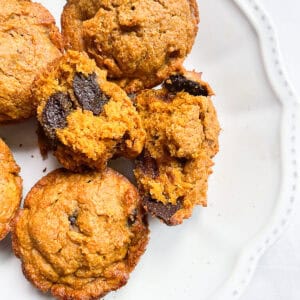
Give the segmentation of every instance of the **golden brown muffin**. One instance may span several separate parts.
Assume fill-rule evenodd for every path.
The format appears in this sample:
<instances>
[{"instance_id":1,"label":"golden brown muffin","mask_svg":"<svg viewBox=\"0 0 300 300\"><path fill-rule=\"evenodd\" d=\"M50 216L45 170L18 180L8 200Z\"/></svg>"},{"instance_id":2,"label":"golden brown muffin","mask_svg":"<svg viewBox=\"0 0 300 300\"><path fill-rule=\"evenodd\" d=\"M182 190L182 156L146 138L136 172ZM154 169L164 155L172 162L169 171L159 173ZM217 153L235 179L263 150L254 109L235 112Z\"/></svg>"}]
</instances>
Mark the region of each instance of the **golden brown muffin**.
<instances>
[{"instance_id":1,"label":"golden brown muffin","mask_svg":"<svg viewBox=\"0 0 300 300\"><path fill-rule=\"evenodd\" d=\"M98 299L113 290L117 289L126 284L130 273L136 265L140 257L144 253L148 240L148 227L136 188L124 177L110 168L101 173L92 172L81 174L74 174L63 169L59 169L42 178L28 194L25 200L24 209L20 210L14 222L13 235L13 248L16 255L21 259L23 271L28 280L43 292L49 291L58 299L81 300Z\"/></svg>"},{"instance_id":2,"label":"golden brown muffin","mask_svg":"<svg viewBox=\"0 0 300 300\"><path fill-rule=\"evenodd\" d=\"M0 240L2 240L10 230L10 223L16 212L19 207L21 199L22 191L22 181L19 175L20 168L16 163L11 152L6 144L0 138Z\"/></svg>"},{"instance_id":3,"label":"golden brown muffin","mask_svg":"<svg viewBox=\"0 0 300 300\"><path fill-rule=\"evenodd\" d=\"M35 107L33 103L30 88L35 76L40 73L47 64L61 55L62 43L62 38L55 24L54 17L41 5L30 1L16 0L0 0L0 100L0 123L20 120L31 117L35 112Z\"/></svg>"},{"instance_id":4,"label":"golden brown muffin","mask_svg":"<svg viewBox=\"0 0 300 300\"><path fill-rule=\"evenodd\" d=\"M74 51L68 51L62 58L58 60L42 75L36 81L33 89L35 98L38 103L38 119L46 135L51 142L54 149L54 154L62 165L68 169L77 171L87 167L100 170L105 168L108 160L115 156L122 155L128 158L133 158L140 154L144 145L145 133L142 127L140 118L131 101L123 90L117 85L106 80L106 72L97 68L95 62L85 54Z\"/></svg>"},{"instance_id":5,"label":"golden brown muffin","mask_svg":"<svg viewBox=\"0 0 300 300\"><path fill-rule=\"evenodd\" d=\"M163 89L157 90L149 90L143 91L136 97L137 109L143 121L143 125L146 131L146 138L145 149L136 162L135 174L142 197L143 205L147 211L169 225L176 225L182 223L183 219L190 217L195 205L206 206L206 196L208 185L208 177L212 172L211 168L213 164L212 158L218 151L218 137L220 129L215 109L210 97L213 93L209 85L200 80L200 74L193 72L188 72L184 74L175 74L165 81Z\"/></svg>"},{"instance_id":6,"label":"golden brown muffin","mask_svg":"<svg viewBox=\"0 0 300 300\"><path fill-rule=\"evenodd\" d=\"M94 58L99 66L108 70L108 77L116 82L128 92L133 92L159 84L173 72L181 69L183 61L191 49L198 29L199 16L196 0L108 0L104 1L96 0L68 0L62 16L62 22L63 34L68 48L81 51L85 51Z\"/></svg>"}]
</instances>

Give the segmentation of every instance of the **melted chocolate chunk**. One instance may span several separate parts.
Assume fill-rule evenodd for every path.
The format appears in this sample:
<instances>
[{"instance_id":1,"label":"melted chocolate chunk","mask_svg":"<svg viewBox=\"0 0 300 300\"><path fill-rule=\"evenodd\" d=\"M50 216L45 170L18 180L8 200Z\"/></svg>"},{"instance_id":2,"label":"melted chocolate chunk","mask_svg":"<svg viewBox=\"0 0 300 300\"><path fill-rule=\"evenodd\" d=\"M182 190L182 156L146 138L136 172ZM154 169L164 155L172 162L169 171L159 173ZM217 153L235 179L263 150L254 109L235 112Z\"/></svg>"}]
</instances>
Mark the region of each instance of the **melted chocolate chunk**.
<instances>
[{"instance_id":1,"label":"melted chocolate chunk","mask_svg":"<svg viewBox=\"0 0 300 300\"><path fill-rule=\"evenodd\" d=\"M138 213L138 210L136 209L135 208L131 215L130 214L127 220L127 223L130 228L136 221Z\"/></svg>"},{"instance_id":2,"label":"melted chocolate chunk","mask_svg":"<svg viewBox=\"0 0 300 300\"><path fill-rule=\"evenodd\" d=\"M65 128L67 125L67 117L72 110L73 106L71 99L68 94L63 93L59 92L52 95L48 100L44 108L42 115L42 126L44 131L48 138L54 141L56 137L55 129L60 128Z\"/></svg>"},{"instance_id":3,"label":"melted chocolate chunk","mask_svg":"<svg viewBox=\"0 0 300 300\"><path fill-rule=\"evenodd\" d=\"M208 91L205 87L201 86L198 82L187 79L187 78L180 74L175 74L177 75L171 75L164 83L164 87L169 91L174 93L182 91L184 91L194 96L208 96Z\"/></svg>"},{"instance_id":4,"label":"melted chocolate chunk","mask_svg":"<svg viewBox=\"0 0 300 300\"><path fill-rule=\"evenodd\" d=\"M151 157L150 153L146 150L145 150L137 157L136 162L136 167L141 169L143 173L144 173L154 179L155 178L159 176L159 171L156 160L155 159Z\"/></svg>"},{"instance_id":5,"label":"melted chocolate chunk","mask_svg":"<svg viewBox=\"0 0 300 300\"><path fill-rule=\"evenodd\" d=\"M102 92L97 82L95 73L88 75L88 77L81 73L76 73L74 77L73 84L73 89L78 102L84 110L89 110L95 115L99 115L102 111L104 105L109 101L109 97Z\"/></svg>"},{"instance_id":6,"label":"melted chocolate chunk","mask_svg":"<svg viewBox=\"0 0 300 300\"><path fill-rule=\"evenodd\" d=\"M171 221L172 216L179 210L182 208L183 198L183 197L178 198L177 203L174 205L169 203L167 204L157 201L153 199L148 195L149 196L144 196L142 200L143 205L146 209L148 212L162 220L165 224L170 225L174 225Z\"/></svg>"}]
</instances>

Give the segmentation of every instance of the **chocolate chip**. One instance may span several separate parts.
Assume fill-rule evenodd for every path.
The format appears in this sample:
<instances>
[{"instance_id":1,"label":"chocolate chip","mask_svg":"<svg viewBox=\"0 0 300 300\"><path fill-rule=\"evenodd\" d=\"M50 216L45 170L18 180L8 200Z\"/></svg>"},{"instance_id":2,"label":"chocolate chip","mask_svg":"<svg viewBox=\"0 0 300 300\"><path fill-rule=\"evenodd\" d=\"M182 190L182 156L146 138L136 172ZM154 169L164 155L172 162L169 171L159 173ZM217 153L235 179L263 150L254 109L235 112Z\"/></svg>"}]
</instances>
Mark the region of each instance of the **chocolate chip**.
<instances>
[{"instance_id":1,"label":"chocolate chip","mask_svg":"<svg viewBox=\"0 0 300 300\"><path fill-rule=\"evenodd\" d=\"M134 209L134 210L129 216L127 220L127 223L130 228L135 222L136 221L138 212L137 209Z\"/></svg>"},{"instance_id":2,"label":"chocolate chip","mask_svg":"<svg viewBox=\"0 0 300 300\"><path fill-rule=\"evenodd\" d=\"M142 172L151 177L151 178L155 178L159 176L159 171L157 163L155 159L151 157L150 153L146 150L145 150L137 157L136 162L136 167L142 170Z\"/></svg>"},{"instance_id":3,"label":"chocolate chip","mask_svg":"<svg viewBox=\"0 0 300 300\"><path fill-rule=\"evenodd\" d=\"M177 58L181 56L180 51L181 50L175 50L173 51L168 54L169 58Z\"/></svg>"},{"instance_id":4,"label":"chocolate chip","mask_svg":"<svg viewBox=\"0 0 300 300\"><path fill-rule=\"evenodd\" d=\"M70 216L72 217L69 217L70 224L73 226L76 224L76 218L74 216Z\"/></svg>"},{"instance_id":5,"label":"chocolate chip","mask_svg":"<svg viewBox=\"0 0 300 300\"><path fill-rule=\"evenodd\" d=\"M78 232L79 230L77 225L78 211L74 211L72 214L72 215L69 216L68 219L70 223L71 229Z\"/></svg>"},{"instance_id":6,"label":"chocolate chip","mask_svg":"<svg viewBox=\"0 0 300 300\"><path fill-rule=\"evenodd\" d=\"M199 119L202 121L204 121L205 117L205 113L201 112L199 114Z\"/></svg>"},{"instance_id":7,"label":"chocolate chip","mask_svg":"<svg viewBox=\"0 0 300 300\"><path fill-rule=\"evenodd\" d=\"M102 111L104 105L109 101L109 97L102 92L100 88L96 79L97 78L95 73L91 74L86 77L83 73L76 73L74 77L73 84L73 89L78 102L84 110L89 110L95 115L99 115Z\"/></svg>"},{"instance_id":8,"label":"chocolate chip","mask_svg":"<svg viewBox=\"0 0 300 300\"><path fill-rule=\"evenodd\" d=\"M73 105L71 99L68 94L62 93L61 91L50 96L46 104L42 114L42 123L43 129L45 133L51 140L55 140L56 136L55 129L59 128L63 128L67 126L67 117L72 110Z\"/></svg>"},{"instance_id":9,"label":"chocolate chip","mask_svg":"<svg viewBox=\"0 0 300 300\"><path fill-rule=\"evenodd\" d=\"M164 82L164 86L168 91L176 93L177 92L184 91L194 96L208 96L208 90L198 82L187 79L186 77L180 74L175 74L177 75L172 75Z\"/></svg>"},{"instance_id":10,"label":"chocolate chip","mask_svg":"<svg viewBox=\"0 0 300 300\"><path fill-rule=\"evenodd\" d=\"M182 208L183 198L183 197L178 198L177 203L174 205L170 203L166 204L160 202L153 199L148 195L147 195L143 197L142 202L143 206L145 207L148 212L162 220L162 221L168 225L174 225L171 221L172 216L179 210Z\"/></svg>"},{"instance_id":11,"label":"chocolate chip","mask_svg":"<svg viewBox=\"0 0 300 300\"><path fill-rule=\"evenodd\" d=\"M184 167L187 163L189 160L189 159L183 157L181 158L176 158L176 161L182 166L180 167Z\"/></svg>"}]
</instances>

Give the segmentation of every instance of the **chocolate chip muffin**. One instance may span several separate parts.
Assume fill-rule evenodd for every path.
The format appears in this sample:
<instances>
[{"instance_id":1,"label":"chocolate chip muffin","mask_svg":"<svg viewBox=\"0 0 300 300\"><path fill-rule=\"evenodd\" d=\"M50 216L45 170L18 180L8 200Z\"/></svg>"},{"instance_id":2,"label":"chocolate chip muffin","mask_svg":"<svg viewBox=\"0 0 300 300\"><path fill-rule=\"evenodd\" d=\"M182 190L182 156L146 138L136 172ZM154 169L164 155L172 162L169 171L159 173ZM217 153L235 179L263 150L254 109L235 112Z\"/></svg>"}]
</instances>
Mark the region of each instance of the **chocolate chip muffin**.
<instances>
[{"instance_id":1,"label":"chocolate chip muffin","mask_svg":"<svg viewBox=\"0 0 300 300\"><path fill-rule=\"evenodd\" d=\"M15 253L21 260L24 274L37 288L44 292L50 291L54 297L61 299L84 300L96 299L126 284L130 273L134 269L148 242L148 229L137 190L126 178L111 169L107 169L101 173L92 172L81 174L74 174L63 169L59 169L47 175L36 184L25 199L24 209L20 210L14 222L13 235L13 248Z\"/></svg>"},{"instance_id":2,"label":"chocolate chip muffin","mask_svg":"<svg viewBox=\"0 0 300 300\"><path fill-rule=\"evenodd\" d=\"M187 72L183 74L174 74L164 82L163 88L159 90L149 90L143 91L136 97L137 109L143 121L143 125L146 131L146 141L144 151L136 161L135 174L142 197L142 202L147 211L169 225L176 225L182 223L183 219L190 217L195 205L206 206L206 196L208 185L208 177L212 172L212 159L218 151L218 137L220 129L215 109L210 97L213 93L209 85L200 79L200 74L193 72Z\"/></svg>"},{"instance_id":3,"label":"chocolate chip muffin","mask_svg":"<svg viewBox=\"0 0 300 300\"><path fill-rule=\"evenodd\" d=\"M47 66L47 64L61 55L62 43L62 39L60 33L55 25L55 21L51 14L41 5L30 1L20 0L0 0L0 83L0 123L16 121L31 117L35 114L35 109L30 88L35 77L38 74Z\"/></svg>"},{"instance_id":4,"label":"chocolate chip muffin","mask_svg":"<svg viewBox=\"0 0 300 300\"><path fill-rule=\"evenodd\" d=\"M19 175L20 168L16 163L11 152L7 146L1 138L0 140L0 240L2 240L10 230L10 223L20 205L22 190L22 181Z\"/></svg>"},{"instance_id":5,"label":"chocolate chip muffin","mask_svg":"<svg viewBox=\"0 0 300 300\"><path fill-rule=\"evenodd\" d=\"M98 68L93 60L89 59L86 54L73 51L68 51L63 57L50 66L48 70L36 80L33 90L35 98L38 104L37 116L43 130L53 148L55 156L64 167L71 170L78 171L87 168L102 170L110 158L123 155L128 158L133 158L140 154L144 145L145 133L142 127L140 118L130 99L119 86L106 80L106 72Z\"/></svg>"},{"instance_id":6,"label":"chocolate chip muffin","mask_svg":"<svg viewBox=\"0 0 300 300\"><path fill-rule=\"evenodd\" d=\"M198 29L199 16L196 0L145 0L141 1L133 0L110 0L106 1L92 0L68 0L62 16L62 23L63 35L66 41L66 46L71 49L85 51L94 58L99 66L108 70L108 77L116 82L128 92L132 92L146 88L152 87L160 83L176 70L181 70L183 61L191 49Z\"/></svg>"}]
</instances>

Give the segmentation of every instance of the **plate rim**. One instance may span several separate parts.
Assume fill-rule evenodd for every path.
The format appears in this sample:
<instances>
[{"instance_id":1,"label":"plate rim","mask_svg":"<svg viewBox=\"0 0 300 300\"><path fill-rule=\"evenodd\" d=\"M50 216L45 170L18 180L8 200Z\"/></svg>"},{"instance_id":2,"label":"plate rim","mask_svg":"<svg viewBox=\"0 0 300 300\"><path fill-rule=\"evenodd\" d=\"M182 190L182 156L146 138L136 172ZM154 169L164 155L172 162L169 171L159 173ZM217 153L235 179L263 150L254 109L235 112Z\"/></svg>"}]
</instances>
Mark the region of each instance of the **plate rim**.
<instances>
[{"instance_id":1,"label":"plate rim","mask_svg":"<svg viewBox=\"0 0 300 300\"><path fill-rule=\"evenodd\" d=\"M212 300L235 300L240 298L253 278L259 260L268 249L280 238L287 228L295 211L295 202L299 195L297 182L298 176L298 165L297 154L299 150L297 146L297 134L299 130L296 119L300 117L300 100L288 76L284 65L274 24L262 5L256 0L232 0L240 10L246 17L256 32L260 48L261 55L263 59L263 66L270 85L280 104L282 109L281 116L280 143L281 182L277 202L272 215L261 231L245 245L240 253L231 275L209 298Z\"/></svg>"}]
</instances>

